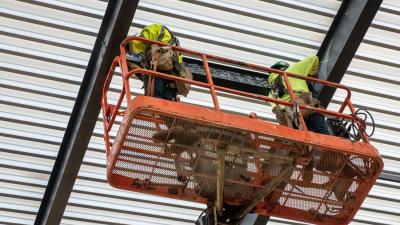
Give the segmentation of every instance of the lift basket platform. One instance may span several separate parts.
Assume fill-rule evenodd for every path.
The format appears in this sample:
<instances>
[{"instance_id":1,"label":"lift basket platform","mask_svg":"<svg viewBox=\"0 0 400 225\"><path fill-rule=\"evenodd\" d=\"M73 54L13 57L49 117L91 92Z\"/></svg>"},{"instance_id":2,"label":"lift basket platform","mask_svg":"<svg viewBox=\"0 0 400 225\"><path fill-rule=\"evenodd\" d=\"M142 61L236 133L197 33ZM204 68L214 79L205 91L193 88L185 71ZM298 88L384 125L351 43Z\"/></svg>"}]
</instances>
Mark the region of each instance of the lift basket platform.
<instances>
[{"instance_id":1,"label":"lift basket platform","mask_svg":"<svg viewBox=\"0 0 400 225\"><path fill-rule=\"evenodd\" d=\"M134 72L172 79L179 79L168 75L142 69L128 72L123 64L125 60L123 54L114 61L103 95L103 108L107 154L107 178L110 185L117 188L178 199L205 203L211 200L215 201L218 211L227 206L235 208L231 218L239 219L251 212L267 216L274 216L316 224L347 224L352 220L383 168L382 160L378 152L369 142L360 122L356 121L360 129L360 134L357 140L353 140L291 128L255 118L222 112L219 108L217 98L213 97L215 109L185 103L168 101L147 96L131 97L130 92L129 79ZM116 65L121 66L124 86L116 107L107 103L107 91ZM327 116L342 117L349 120L355 116L342 113L346 106L354 113L350 99L346 99L339 112L319 109L314 109ZM191 81L192 85L207 85L214 97L216 90L225 91L250 97L252 95L213 85L210 73L205 66L209 84ZM110 128L115 122L116 116L122 119L116 137L112 141L109 135ZM253 95L259 99L289 105L267 97ZM121 111L121 102L124 97L128 98L126 111ZM314 79L312 81L343 88L344 86ZM296 75L280 72L286 82L288 77ZM253 65L247 66L268 71L271 69ZM222 61L236 62L228 59L215 58ZM181 52L195 53L179 48ZM204 62L205 54L199 53L202 57Z\"/></svg>"}]
</instances>

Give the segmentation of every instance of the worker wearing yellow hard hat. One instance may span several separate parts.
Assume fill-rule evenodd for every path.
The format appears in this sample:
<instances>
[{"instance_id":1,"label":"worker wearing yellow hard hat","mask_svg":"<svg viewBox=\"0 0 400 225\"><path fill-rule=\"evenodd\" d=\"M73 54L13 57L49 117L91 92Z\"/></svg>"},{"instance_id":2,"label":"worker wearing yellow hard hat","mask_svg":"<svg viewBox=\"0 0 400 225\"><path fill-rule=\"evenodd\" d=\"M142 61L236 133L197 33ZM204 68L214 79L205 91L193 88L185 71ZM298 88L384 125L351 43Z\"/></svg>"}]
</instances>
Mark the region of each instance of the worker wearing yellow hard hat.
<instances>
[{"instance_id":1,"label":"worker wearing yellow hard hat","mask_svg":"<svg viewBox=\"0 0 400 225\"><path fill-rule=\"evenodd\" d=\"M139 40L132 40L126 45L127 51L126 57L128 61L128 65L130 69L137 67L142 67L146 68L150 61L150 58L145 58L146 54L149 50L151 45ZM179 46L179 42L177 37L165 26L161 24L151 24L143 28L138 36L151 40L160 42L171 45ZM154 80L154 97L160 98L168 100L176 100L177 90L175 82L161 78L155 77ZM176 66L174 66L174 69L177 69L177 67L182 68L183 56L177 52ZM145 92L147 95L147 90L148 76L143 77L139 75L138 77L143 81ZM161 71L169 74L173 73L177 74L182 71Z\"/></svg>"}]
</instances>

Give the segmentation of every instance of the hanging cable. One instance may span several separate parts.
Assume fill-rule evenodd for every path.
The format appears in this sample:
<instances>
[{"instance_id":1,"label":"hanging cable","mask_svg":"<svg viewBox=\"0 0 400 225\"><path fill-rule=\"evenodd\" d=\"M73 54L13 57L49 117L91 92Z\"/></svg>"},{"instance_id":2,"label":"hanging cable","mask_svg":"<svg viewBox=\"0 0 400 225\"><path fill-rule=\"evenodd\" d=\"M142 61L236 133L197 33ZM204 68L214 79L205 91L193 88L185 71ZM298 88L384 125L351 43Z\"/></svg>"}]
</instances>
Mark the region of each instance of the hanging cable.
<instances>
[{"instance_id":1,"label":"hanging cable","mask_svg":"<svg viewBox=\"0 0 400 225\"><path fill-rule=\"evenodd\" d=\"M350 139L353 143L361 138L364 142L364 136L360 133L365 133L369 138L373 135L375 131L375 123L374 119L369 111L365 109L357 109L353 115L354 119L351 121L345 121L343 118L339 119L332 119L332 118L327 120L329 125L332 130L332 133L336 136L344 137ZM372 131L368 134L366 131L366 125L368 120L371 120L372 126ZM361 122L361 124L357 124L357 121Z\"/></svg>"},{"instance_id":2,"label":"hanging cable","mask_svg":"<svg viewBox=\"0 0 400 225\"><path fill-rule=\"evenodd\" d=\"M359 109L356 110L354 116L357 117L361 118L365 125L365 128L364 126L358 127L354 119L348 127L347 126L346 132L349 137L350 140L355 141L360 137L363 141L365 141L363 135L362 137L361 132L365 132L368 137L370 137L374 134L375 128L375 122L371 114L368 110L359 108L361 109ZM370 118L372 122L372 130L370 134L367 134L366 131L366 122L368 119L369 118ZM346 124L348 123L344 123L344 126L348 125Z\"/></svg>"},{"instance_id":3,"label":"hanging cable","mask_svg":"<svg viewBox=\"0 0 400 225\"><path fill-rule=\"evenodd\" d=\"M357 140L359 136L363 139L363 141L365 141L363 136L362 135L360 136L360 130L357 126L354 120L353 120L346 130L349 137L352 142L358 141Z\"/></svg>"},{"instance_id":4,"label":"hanging cable","mask_svg":"<svg viewBox=\"0 0 400 225\"><path fill-rule=\"evenodd\" d=\"M214 212L213 207L207 206L207 207L199 216L195 223L197 225L216 225L214 221Z\"/></svg>"},{"instance_id":5,"label":"hanging cable","mask_svg":"<svg viewBox=\"0 0 400 225\"><path fill-rule=\"evenodd\" d=\"M208 207L207 208L203 210L201 214L199 216L195 223L197 225L202 225L203 223L202 217L205 212L207 211Z\"/></svg>"},{"instance_id":6,"label":"hanging cable","mask_svg":"<svg viewBox=\"0 0 400 225\"><path fill-rule=\"evenodd\" d=\"M357 109L355 113L356 116L362 115L364 116L363 121L366 122L369 116L370 120L371 118L372 124L372 130L370 134L368 134L366 133L367 136L370 137L374 134L375 128L375 122L372 115L368 110L364 109L360 109L362 108L358 109ZM366 127L364 131L366 132Z\"/></svg>"}]
</instances>

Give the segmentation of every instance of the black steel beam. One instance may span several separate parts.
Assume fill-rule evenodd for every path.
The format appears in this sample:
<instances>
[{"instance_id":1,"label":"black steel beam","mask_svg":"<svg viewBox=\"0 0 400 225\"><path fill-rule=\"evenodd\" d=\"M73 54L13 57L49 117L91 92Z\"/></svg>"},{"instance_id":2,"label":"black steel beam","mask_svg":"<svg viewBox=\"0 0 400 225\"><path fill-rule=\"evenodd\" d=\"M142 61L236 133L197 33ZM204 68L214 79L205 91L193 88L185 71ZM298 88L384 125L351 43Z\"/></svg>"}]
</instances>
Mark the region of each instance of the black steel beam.
<instances>
[{"instance_id":1,"label":"black steel beam","mask_svg":"<svg viewBox=\"0 0 400 225\"><path fill-rule=\"evenodd\" d=\"M383 0L343 0L341 6L337 14L317 54L320 59L319 78L325 80L340 83L349 65L370 25ZM318 94L318 96L323 106L327 107L335 92L334 88L320 86L319 84L314 87Z\"/></svg>"},{"instance_id":2,"label":"black steel beam","mask_svg":"<svg viewBox=\"0 0 400 225\"><path fill-rule=\"evenodd\" d=\"M79 170L101 108L101 91L113 59L119 52L119 45L126 36L130 26L138 4L138 0L115 0L109 1L100 29L79 90L73 110L56 159L35 221L35 225L49 225L60 224L65 209Z\"/></svg>"},{"instance_id":3,"label":"black steel beam","mask_svg":"<svg viewBox=\"0 0 400 225\"><path fill-rule=\"evenodd\" d=\"M267 80L268 76L266 73L262 73L228 66L209 62L209 66L213 77L213 81L215 85L221 86L251 93L263 95L267 95L269 91L270 87ZM185 65L192 71L194 80L207 83L207 79L205 73L201 60L190 58L184 58Z\"/></svg>"},{"instance_id":4,"label":"black steel beam","mask_svg":"<svg viewBox=\"0 0 400 225\"><path fill-rule=\"evenodd\" d=\"M380 174L379 179L380 179L393 182L400 183L400 175L399 173L395 173L386 171L384 171Z\"/></svg>"},{"instance_id":5,"label":"black steel beam","mask_svg":"<svg viewBox=\"0 0 400 225\"><path fill-rule=\"evenodd\" d=\"M270 216L268 216L258 215L256 219L253 224L254 225L266 225L270 219Z\"/></svg>"}]
</instances>

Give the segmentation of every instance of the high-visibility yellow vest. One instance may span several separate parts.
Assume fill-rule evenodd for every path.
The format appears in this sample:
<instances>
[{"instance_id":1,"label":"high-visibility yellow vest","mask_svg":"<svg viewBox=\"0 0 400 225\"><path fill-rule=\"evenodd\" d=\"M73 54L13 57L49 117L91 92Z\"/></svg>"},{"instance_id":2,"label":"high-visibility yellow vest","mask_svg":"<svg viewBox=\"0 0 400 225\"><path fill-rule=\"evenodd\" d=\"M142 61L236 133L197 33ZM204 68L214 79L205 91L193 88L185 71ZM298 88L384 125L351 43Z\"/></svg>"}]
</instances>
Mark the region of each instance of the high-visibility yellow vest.
<instances>
[{"instance_id":1,"label":"high-visibility yellow vest","mask_svg":"<svg viewBox=\"0 0 400 225\"><path fill-rule=\"evenodd\" d=\"M316 55L312 55L290 66L286 69L286 72L288 72L300 75L307 77L308 76L313 76L317 74L319 66L319 60L317 56ZM309 89L305 80L289 77L289 81L293 90L297 96L298 93L298 95L303 92L309 92ZM268 79L268 84L272 85L278 77L279 75L275 73L271 73L271 74ZM280 99L283 100L290 101L291 99L289 93L285 93ZM271 93L270 92L269 97L273 97ZM271 103L274 108L275 104ZM285 82L284 84L285 88L286 88Z\"/></svg>"},{"instance_id":2,"label":"high-visibility yellow vest","mask_svg":"<svg viewBox=\"0 0 400 225\"><path fill-rule=\"evenodd\" d=\"M157 41L168 44L172 44L173 45L177 43L172 43L174 36L169 31L166 27L161 24L153 24L151 25L145 26L141 31L139 36L148 39L155 41ZM129 42L129 47L130 51L134 53L139 54L145 53L148 49L149 45L141 41L134 40ZM179 55L179 63L182 63L183 60L182 55Z\"/></svg>"}]
</instances>

